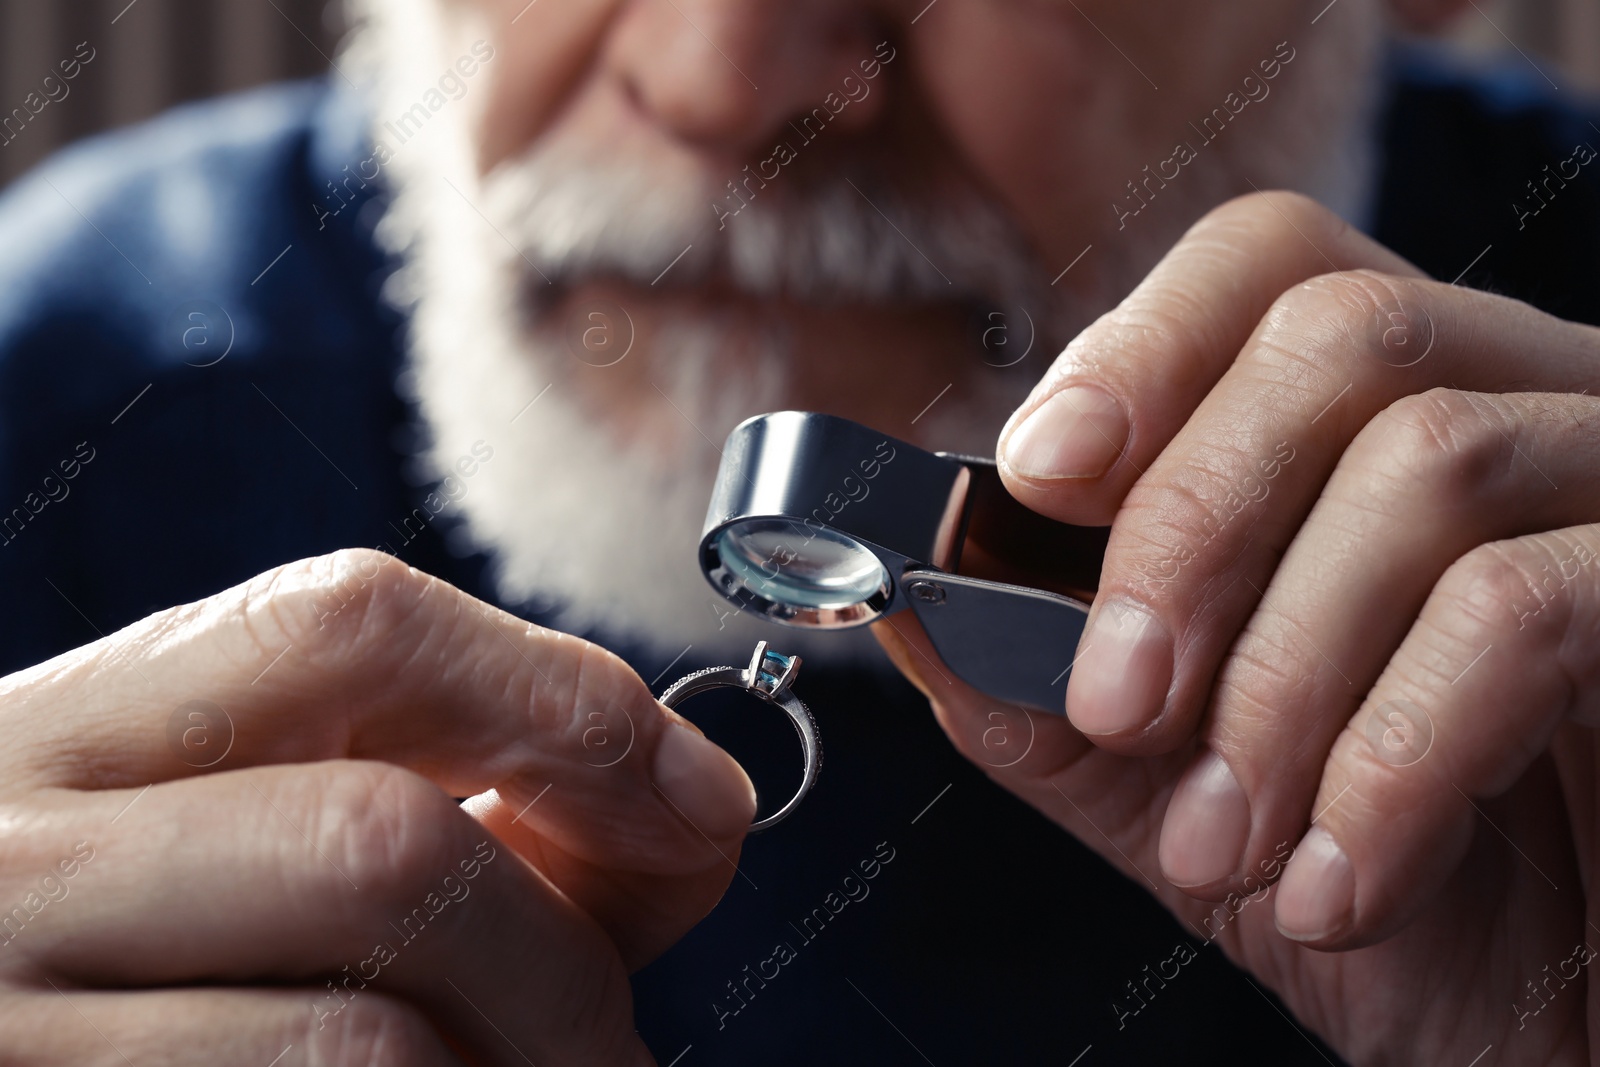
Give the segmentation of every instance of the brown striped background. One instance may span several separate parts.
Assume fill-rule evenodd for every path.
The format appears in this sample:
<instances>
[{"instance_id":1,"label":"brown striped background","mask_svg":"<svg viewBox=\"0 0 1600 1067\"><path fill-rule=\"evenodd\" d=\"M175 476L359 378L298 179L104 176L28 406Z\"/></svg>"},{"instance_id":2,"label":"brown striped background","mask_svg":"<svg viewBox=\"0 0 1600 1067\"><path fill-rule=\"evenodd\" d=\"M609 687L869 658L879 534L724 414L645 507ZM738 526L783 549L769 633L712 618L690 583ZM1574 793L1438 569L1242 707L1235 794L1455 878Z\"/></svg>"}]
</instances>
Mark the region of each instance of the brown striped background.
<instances>
[{"instance_id":1,"label":"brown striped background","mask_svg":"<svg viewBox=\"0 0 1600 1067\"><path fill-rule=\"evenodd\" d=\"M227 92L278 79L305 76L325 70L339 34L338 4L322 0L135 0L129 7L129 0L0 0L0 114L8 114L84 40L96 48L97 56L72 84L67 99L48 105L15 141L0 148L0 185L18 174L59 146L82 135L146 118L177 102Z\"/></svg>"},{"instance_id":2,"label":"brown striped background","mask_svg":"<svg viewBox=\"0 0 1600 1067\"><path fill-rule=\"evenodd\" d=\"M0 0L0 114L8 114L82 40L94 45L98 57L73 84L69 98L49 105L15 142L0 148L0 186L57 147L87 133L143 119L177 102L222 93L281 78L305 76L325 69L341 30L339 0L132 0L7 0ZM1474 0L1453 33L1474 47L1507 48L1507 38L1541 61L1551 56L1560 63L1549 71L1563 89L1600 88L1600 0Z\"/></svg>"}]
</instances>

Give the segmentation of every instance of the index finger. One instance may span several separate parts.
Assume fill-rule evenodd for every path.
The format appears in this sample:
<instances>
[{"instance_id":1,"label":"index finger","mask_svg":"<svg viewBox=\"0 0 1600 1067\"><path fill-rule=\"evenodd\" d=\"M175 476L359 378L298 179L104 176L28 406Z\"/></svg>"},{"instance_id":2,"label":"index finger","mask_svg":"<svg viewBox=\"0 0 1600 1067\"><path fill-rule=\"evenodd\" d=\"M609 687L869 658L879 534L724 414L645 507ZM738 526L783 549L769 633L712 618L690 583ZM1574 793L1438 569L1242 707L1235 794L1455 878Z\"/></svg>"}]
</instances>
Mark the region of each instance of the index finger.
<instances>
[{"instance_id":1,"label":"index finger","mask_svg":"<svg viewBox=\"0 0 1600 1067\"><path fill-rule=\"evenodd\" d=\"M418 771L456 797L496 790L541 837L590 865L666 875L684 874L723 864L754 815L754 790L737 762L656 702L643 682L616 656L586 642L524 622L378 551L349 550L284 566L202 601L161 612L97 642L0 681L0 782L87 789L125 788L242 766L337 759L379 760Z\"/></svg>"},{"instance_id":2,"label":"index finger","mask_svg":"<svg viewBox=\"0 0 1600 1067\"><path fill-rule=\"evenodd\" d=\"M997 464L1009 492L1030 508L1065 523L1108 526L1131 487L1177 434L1245 346L1260 320L1284 292L1316 276L1367 267L1397 276L1424 277L1419 270L1303 195L1276 192L1249 195L1220 206L1199 221L1125 300L1072 341L1008 423L1002 435Z\"/></svg>"}]
</instances>

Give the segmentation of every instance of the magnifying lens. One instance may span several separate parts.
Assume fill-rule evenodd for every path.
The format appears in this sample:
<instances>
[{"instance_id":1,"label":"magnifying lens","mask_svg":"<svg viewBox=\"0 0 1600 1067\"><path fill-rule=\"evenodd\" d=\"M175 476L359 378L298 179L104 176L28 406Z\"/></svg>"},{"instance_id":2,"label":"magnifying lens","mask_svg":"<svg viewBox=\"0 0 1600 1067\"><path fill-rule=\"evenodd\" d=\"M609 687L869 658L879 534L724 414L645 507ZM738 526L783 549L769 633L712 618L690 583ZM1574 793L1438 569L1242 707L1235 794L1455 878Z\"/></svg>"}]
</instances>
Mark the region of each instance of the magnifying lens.
<instances>
[{"instance_id":1,"label":"magnifying lens","mask_svg":"<svg viewBox=\"0 0 1600 1067\"><path fill-rule=\"evenodd\" d=\"M947 666L968 684L996 698L1063 715L1066 683L1098 579L1109 530L1056 523L1025 508L1005 491L992 459L928 452L840 417L792 411L756 416L734 429L727 440L699 548L700 566L715 590L742 609L791 626L828 630L864 625L910 608ZM963 553L981 557L987 573L1026 574L1057 592L962 574Z\"/></svg>"}]
</instances>

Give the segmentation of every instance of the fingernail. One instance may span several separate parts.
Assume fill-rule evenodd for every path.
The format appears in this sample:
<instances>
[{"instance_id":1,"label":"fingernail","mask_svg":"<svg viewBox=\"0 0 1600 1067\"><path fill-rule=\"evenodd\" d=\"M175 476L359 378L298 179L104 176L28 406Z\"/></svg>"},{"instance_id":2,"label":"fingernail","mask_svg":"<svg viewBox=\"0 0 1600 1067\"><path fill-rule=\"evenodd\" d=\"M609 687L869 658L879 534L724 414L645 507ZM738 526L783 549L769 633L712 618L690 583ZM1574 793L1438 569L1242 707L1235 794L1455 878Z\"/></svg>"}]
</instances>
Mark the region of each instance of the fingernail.
<instances>
[{"instance_id":1,"label":"fingernail","mask_svg":"<svg viewBox=\"0 0 1600 1067\"><path fill-rule=\"evenodd\" d=\"M1279 883L1275 907L1277 929L1286 937L1296 941L1315 942L1334 936L1349 926L1354 919L1355 877L1350 861L1333 836L1320 827L1313 827L1300 842Z\"/></svg>"},{"instance_id":2,"label":"fingernail","mask_svg":"<svg viewBox=\"0 0 1600 1067\"><path fill-rule=\"evenodd\" d=\"M1207 885L1225 880L1238 872L1249 836L1251 815L1248 798L1225 760L1208 748L1186 773L1174 791L1162 827L1158 854L1162 870L1172 884L1186 888Z\"/></svg>"},{"instance_id":3,"label":"fingernail","mask_svg":"<svg viewBox=\"0 0 1600 1067\"><path fill-rule=\"evenodd\" d=\"M1156 719L1164 707L1172 676L1173 642L1165 626L1141 606L1130 601L1112 600L1099 606L1083 644L1080 661L1068 679L1067 712L1075 728L1088 735L1107 735L1133 731Z\"/></svg>"},{"instance_id":4,"label":"fingernail","mask_svg":"<svg viewBox=\"0 0 1600 1067\"><path fill-rule=\"evenodd\" d=\"M657 744L653 762L654 783L682 816L708 837L715 839L737 836L753 821L757 803L753 784L738 763L722 749L692 729L676 723L667 723Z\"/></svg>"},{"instance_id":5,"label":"fingernail","mask_svg":"<svg viewBox=\"0 0 1600 1067\"><path fill-rule=\"evenodd\" d=\"M1129 418L1121 403L1099 387L1075 384L1054 394L1022 421L1008 436L1004 449L1005 462L1015 473L1027 478L1042 480L1097 477L1107 472L1126 446L1129 434Z\"/></svg>"}]
</instances>

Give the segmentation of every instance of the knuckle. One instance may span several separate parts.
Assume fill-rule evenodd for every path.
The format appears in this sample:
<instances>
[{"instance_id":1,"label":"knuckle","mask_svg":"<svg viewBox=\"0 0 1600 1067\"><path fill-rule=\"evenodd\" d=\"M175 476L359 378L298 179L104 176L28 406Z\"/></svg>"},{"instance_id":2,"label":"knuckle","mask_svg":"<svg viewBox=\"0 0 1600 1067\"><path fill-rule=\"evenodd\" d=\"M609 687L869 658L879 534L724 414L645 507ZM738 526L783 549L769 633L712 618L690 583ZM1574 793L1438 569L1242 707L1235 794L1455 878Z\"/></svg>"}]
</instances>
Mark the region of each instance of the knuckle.
<instances>
[{"instance_id":1,"label":"knuckle","mask_svg":"<svg viewBox=\"0 0 1600 1067\"><path fill-rule=\"evenodd\" d=\"M1381 477L1409 496L1420 490L1455 503L1481 493L1509 471L1516 454L1513 438L1508 436L1493 413L1484 409L1473 395L1443 388L1402 397L1382 411L1357 437L1351 448L1352 461L1365 477Z\"/></svg>"},{"instance_id":2,"label":"knuckle","mask_svg":"<svg viewBox=\"0 0 1600 1067\"><path fill-rule=\"evenodd\" d=\"M309 652L318 649L347 662L361 662L367 657L390 649L389 635L415 613L417 606L440 582L379 550L347 549L289 564L265 575L262 582L247 589L242 609L259 636L263 627L273 632L270 638L258 636L264 645L278 651L285 641Z\"/></svg>"},{"instance_id":3,"label":"knuckle","mask_svg":"<svg viewBox=\"0 0 1600 1067\"><path fill-rule=\"evenodd\" d=\"M431 1026L419 1010L393 998L375 993L362 992L341 1009L336 1018L309 1025L305 1045L312 1053L311 1062L339 1067L420 1067L428 1061L428 1050L437 1047L438 1040Z\"/></svg>"},{"instance_id":4,"label":"knuckle","mask_svg":"<svg viewBox=\"0 0 1600 1067\"><path fill-rule=\"evenodd\" d=\"M1268 631L1253 623L1236 649L1229 654L1218 674L1214 698L1214 729L1221 744L1245 754L1257 748L1261 737L1284 734L1286 725L1281 709L1288 707L1313 707L1319 699L1327 697L1327 686L1320 658L1309 655L1292 624ZM1314 744L1313 731L1298 730L1299 736Z\"/></svg>"},{"instance_id":5,"label":"knuckle","mask_svg":"<svg viewBox=\"0 0 1600 1067\"><path fill-rule=\"evenodd\" d=\"M1273 190L1243 194L1212 209L1197 225L1196 229L1218 227L1244 230L1254 241L1258 241L1262 232L1279 233L1286 239L1302 240L1301 234L1308 235L1315 244L1325 243L1318 237L1336 238L1350 229L1349 224L1336 213L1305 194L1287 190Z\"/></svg>"},{"instance_id":6,"label":"knuckle","mask_svg":"<svg viewBox=\"0 0 1600 1067\"><path fill-rule=\"evenodd\" d=\"M1418 291L1412 282L1371 270L1361 269L1316 275L1280 296L1268 318L1269 324L1284 323L1303 336L1309 328L1319 333L1334 330L1333 340L1347 344L1351 337L1365 338L1367 324L1375 321L1382 310L1393 305L1409 306L1418 302Z\"/></svg>"},{"instance_id":7,"label":"knuckle","mask_svg":"<svg viewBox=\"0 0 1600 1067\"><path fill-rule=\"evenodd\" d=\"M1365 270L1318 275L1280 294L1263 317L1240 362L1258 388L1273 394L1298 390L1310 396L1327 396L1349 384L1352 370L1368 357L1373 327L1385 306L1396 303L1395 290L1383 276Z\"/></svg>"},{"instance_id":8,"label":"knuckle","mask_svg":"<svg viewBox=\"0 0 1600 1067\"><path fill-rule=\"evenodd\" d=\"M629 740L636 737L649 741L667 721L648 686L620 656L601 646L579 639L565 639L542 665L543 677L528 680L530 685L537 683L537 695L527 698L529 720L547 751L593 765L647 750L635 747ZM620 743L627 752L614 754L608 746Z\"/></svg>"},{"instance_id":9,"label":"knuckle","mask_svg":"<svg viewBox=\"0 0 1600 1067\"><path fill-rule=\"evenodd\" d=\"M1245 530L1253 526L1273 488L1273 469L1263 470L1249 453L1220 442L1197 446L1169 477L1158 483L1137 483L1127 496L1115 531L1101 588L1125 586L1170 591L1214 576Z\"/></svg>"},{"instance_id":10,"label":"knuckle","mask_svg":"<svg viewBox=\"0 0 1600 1067\"><path fill-rule=\"evenodd\" d=\"M360 889L362 911L377 907L408 910L435 889L454 863L470 850L463 814L449 798L430 782L415 773L388 764L349 762L328 764L314 815L328 854L336 858L337 873L317 865L332 886L344 886L346 878Z\"/></svg>"},{"instance_id":11,"label":"knuckle","mask_svg":"<svg viewBox=\"0 0 1600 1067\"><path fill-rule=\"evenodd\" d=\"M1435 587L1434 596L1439 612L1430 614L1436 620L1447 620L1453 635L1475 648L1509 631L1528 628L1529 619L1518 618L1517 605L1528 599L1530 591L1538 587L1538 562L1523 544L1511 541L1488 543L1473 549L1450 566ZM1532 622L1547 627L1560 626L1554 613L1544 613Z\"/></svg>"}]
</instances>

